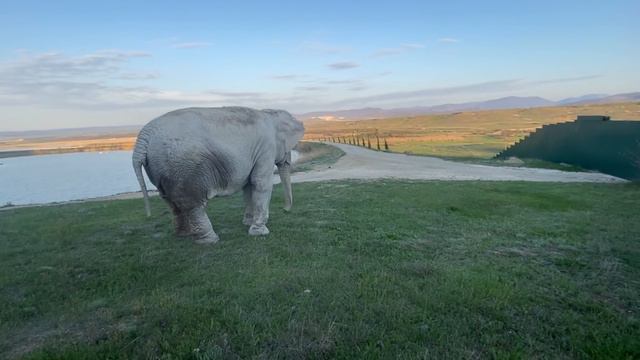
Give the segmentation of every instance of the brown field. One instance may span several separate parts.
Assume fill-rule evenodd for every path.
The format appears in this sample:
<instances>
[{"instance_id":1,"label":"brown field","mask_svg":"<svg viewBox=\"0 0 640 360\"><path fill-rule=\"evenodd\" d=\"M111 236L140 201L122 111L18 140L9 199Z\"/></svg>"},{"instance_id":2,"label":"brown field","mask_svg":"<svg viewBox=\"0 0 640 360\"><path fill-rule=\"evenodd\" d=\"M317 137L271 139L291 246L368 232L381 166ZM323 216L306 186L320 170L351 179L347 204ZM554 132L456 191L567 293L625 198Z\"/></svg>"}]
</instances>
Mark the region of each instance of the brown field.
<instances>
[{"instance_id":1,"label":"brown field","mask_svg":"<svg viewBox=\"0 0 640 360\"><path fill-rule=\"evenodd\" d=\"M336 121L310 120L305 122L305 139L309 140L351 136L356 135L371 137L372 146L376 147L375 134L379 134L381 145L386 138L391 151L456 158L490 158L509 145L545 124L572 121L579 115L608 115L617 120L640 120L640 102L557 107L461 112L456 113L353 121ZM118 137L111 137L55 139L45 139L0 141L0 157L62 152L125 150L132 149L136 135L129 134Z\"/></svg>"},{"instance_id":2,"label":"brown field","mask_svg":"<svg viewBox=\"0 0 640 360\"><path fill-rule=\"evenodd\" d=\"M128 136L126 137L105 138L87 139L67 139L45 140L33 140L29 141L17 140L13 140L0 142L0 151L38 150L55 149L80 148L95 148L107 146L120 146L130 148L132 148L136 138L135 136Z\"/></svg>"},{"instance_id":3,"label":"brown field","mask_svg":"<svg viewBox=\"0 0 640 360\"><path fill-rule=\"evenodd\" d=\"M119 137L78 138L58 139L44 139L14 140L0 141L0 158L9 157L24 156L57 153L78 152L128 150L132 149L136 138L135 136L128 135Z\"/></svg>"},{"instance_id":4,"label":"brown field","mask_svg":"<svg viewBox=\"0 0 640 360\"><path fill-rule=\"evenodd\" d=\"M457 113L352 121L334 121L312 120L305 123L305 139L319 139L335 137L344 137L356 135L372 137L372 146L376 147L375 140L376 131L381 139L386 138L391 151L448 157L465 158L489 158L509 145L545 124L573 121L579 115L607 115L616 120L640 120L640 103L626 103L604 104L558 107L462 112Z\"/></svg>"}]
</instances>

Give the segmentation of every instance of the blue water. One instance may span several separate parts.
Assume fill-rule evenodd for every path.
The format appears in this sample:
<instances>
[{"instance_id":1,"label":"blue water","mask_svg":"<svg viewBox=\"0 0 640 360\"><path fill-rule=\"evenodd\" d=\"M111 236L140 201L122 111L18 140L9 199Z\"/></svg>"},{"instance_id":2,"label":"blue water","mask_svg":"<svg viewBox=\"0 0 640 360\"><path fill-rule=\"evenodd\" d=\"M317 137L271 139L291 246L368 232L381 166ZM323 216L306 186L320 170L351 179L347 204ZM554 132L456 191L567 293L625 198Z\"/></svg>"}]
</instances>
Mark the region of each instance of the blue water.
<instances>
[{"instance_id":1,"label":"blue water","mask_svg":"<svg viewBox=\"0 0 640 360\"><path fill-rule=\"evenodd\" d=\"M139 191L139 186L131 164L131 151L115 151L102 153L92 152L43 155L0 159L0 206L9 203L16 205L66 201L105 196L134 191ZM150 189L156 189L147 180Z\"/></svg>"},{"instance_id":2,"label":"blue water","mask_svg":"<svg viewBox=\"0 0 640 360\"><path fill-rule=\"evenodd\" d=\"M139 186L132 167L131 159L132 151L115 151L99 153L95 152L73 153L30 156L0 159L0 206L10 203L15 205L49 203L99 197L129 192L140 191ZM148 189L155 190L154 186L147 180ZM298 154L293 151L292 156L294 161L298 158Z\"/></svg>"}]
</instances>

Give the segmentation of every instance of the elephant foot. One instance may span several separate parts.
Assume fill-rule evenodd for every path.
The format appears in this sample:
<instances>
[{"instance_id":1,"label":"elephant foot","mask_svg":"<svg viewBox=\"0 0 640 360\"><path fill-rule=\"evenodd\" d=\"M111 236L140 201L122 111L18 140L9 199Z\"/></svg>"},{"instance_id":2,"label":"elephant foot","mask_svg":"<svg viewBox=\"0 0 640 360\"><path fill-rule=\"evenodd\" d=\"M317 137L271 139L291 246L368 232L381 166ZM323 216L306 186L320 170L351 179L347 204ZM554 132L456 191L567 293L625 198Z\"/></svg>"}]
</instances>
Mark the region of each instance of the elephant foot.
<instances>
[{"instance_id":1,"label":"elephant foot","mask_svg":"<svg viewBox=\"0 0 640 360\"><path fill-rule=\"evenodd\" d=\"M195 239L195 243L198 244L214 244L218 242L219 241L219 237L214 231L210 231L210 232L202 236L196 237Z\"/></svg>"},{"instance_id":2,"label":"elephant foot","mask_svg":"<svg viewBox=\"0 0 640 360\"><path fill-rule=\"evenodd\" d=\"M247 226L248 226L252 225L253 221L253 217L254 216L245 214L243 218L243 219L242 223Z\"/></svg>"},{"instance_id":3,"label":"elephant foot","mask_svg":"<svg viewBox=\"0 0 640 360\"><path fill-rule=\"evenodd\" d=\"M270 233L269 232L268 228L264 225L251 225L249 229L248 234L252 236L260 236L267 235Z\"/></svg>"}]
</instances>

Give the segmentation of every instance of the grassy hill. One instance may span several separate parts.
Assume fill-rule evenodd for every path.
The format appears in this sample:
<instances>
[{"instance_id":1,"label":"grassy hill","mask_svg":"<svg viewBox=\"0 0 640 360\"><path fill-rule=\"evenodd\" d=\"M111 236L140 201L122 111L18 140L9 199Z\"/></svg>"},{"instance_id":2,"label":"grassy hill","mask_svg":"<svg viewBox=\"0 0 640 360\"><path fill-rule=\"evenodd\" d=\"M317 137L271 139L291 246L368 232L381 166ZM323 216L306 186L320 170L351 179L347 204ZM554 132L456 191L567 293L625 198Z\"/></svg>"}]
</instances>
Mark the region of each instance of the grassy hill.
<instances>
[{"instance_id":1,"label":"grassy hill","mask_svg":"<svg viewBox=\"0 0 640 360\"><path fill-rule=\"evenodd\" d=\"M612 119L631 120L640 120L640 103L630 103L602 104L559 107L465 112L449 114L355 121L332 121L312 120L305 123L305 138L310 139L341 136L349 136L355 133L373 135L377 131L380 136L386 137L392 151L447 157L466 158L490 158L506 147L542 125L575 120L578 115L609 115Z\"/></svg>"},{"instance_id":2,"label":"grassy hill","mask_svg":"<svg viewBox=\"0 0 640 360\"><path fill-rule=\"evenodd\" d=\"M460 182L416 182L382 181L295 184L295 206L291 214L280 212L281 190L275 188L269 238L251 238L241 223L242 203L240 196L213 200L208 210L222 241L208 247L173 237L170 212L158 197L152 199L152 218L145 218L141 200L126 200L0 211L0 358L60 359L133 358L191 359L242 358L640 358L640 201L639 185Z\"/></svg>"}]
</instances>

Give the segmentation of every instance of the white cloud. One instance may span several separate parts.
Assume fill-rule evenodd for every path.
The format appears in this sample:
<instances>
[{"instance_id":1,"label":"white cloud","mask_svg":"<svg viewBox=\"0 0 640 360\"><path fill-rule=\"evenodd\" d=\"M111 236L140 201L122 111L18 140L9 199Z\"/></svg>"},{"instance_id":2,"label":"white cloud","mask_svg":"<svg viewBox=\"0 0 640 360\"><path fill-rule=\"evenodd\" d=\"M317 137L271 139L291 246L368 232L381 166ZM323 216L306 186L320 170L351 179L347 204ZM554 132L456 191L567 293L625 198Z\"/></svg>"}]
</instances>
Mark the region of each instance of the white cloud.
<instances>
[{"instance_id":1,"label":"white cloud","mask_svg":"<svg viewBox=\"0 0 640 360\"><path fill-rule=\"evenodd\" d=\"M521 81L517 79L493 81L446 87L429 88L407 91L399 91L383 93L353 98L346 98L330 104L335 107L356 106L371 104L378 104L390 101L433 98L452 95L480 93L486 93L506 91L521 87L523 85Z\"/></svg>"},{"instance_id":2,"label":"white cloud","mask_svg":"<svg viewBox=\"0 0 640 360\"><path fill-rule=\"evenodd\" d=\"M143 87L127 87L108 85L113 80L145 80L156 78L157 74L126 71L126 64L134 58L149 57L148 53L136 51L108 50L102 50L83 55L73 56L58 52L51 52L36 54L24 51L17 59L0 64L0 102L11 105L20 104L27 104L31 105L44 104L57 107L69 105L78 106L91 106L102 103L109 103L118 98L120 102L129 103L139 98L149 90Z\"/></svg>"},{"instance_id":3,"label":"white cloud","mask_svg":"<svg viewBox=\"0 0 640 360\"><path fill-rule=\"evenodd\" d=\"M30 81L38 81L44 79L90 78L110 76L117 74L123 64L134 58L152 56L148 53L136 51L108 50L103 50L80 56L68 56L59 52L50 52L34 54L24 51L17 60L0 63L0 74L4 81L15 81L19 82Z\"/></svg>"},{"instance_id":4,"label":"white cloud","mask_svg":"<svg viewBox=\"0 0 640 360\"><path fill-rule=\"evenodd\" d=\"M0 64L0 104L15 107L38 107L51 109L98 110L159 108L163 109L186 106L207 106L240 105L259 107L271 107L291 101L302 101L306 97L275 93L271 94L249 91L245 92L239 91L205 90L189 92L155 88L149 86L119 85L121 80L147 80L156 78L157 74L146 72L135 72L127 71L127 63L135 58L151 56L147 53L115 50L106 50L78 56L72 56L57 52L52 52L37 54L23 53L16 59Z\"/></svg>"},{"instance_id":5,"label":"white cloud","mask_svg":"<svg viewBox=\"0 0 640 360\"><path fill-rule=\"evenodd\" d=\"M330 69L337 70L344 70L359 67L358 63L347 61L343 61L345 62L340 62L332 63L327 65Z\"/></svg>"},{"instance_id":6,"label":"white cloud","mask_svg":"<svg viewBox=\"0 0 640 360\"><path fill-rule=\"evenodd\" d=\"M376 51L371 56L375 58L401 54L405 53L424 48L425 47L423 44L415 43L404 43L397 47L387 48L383 48Z\"/></svg>"},{"instance_id":7,"label":"white cloud","mask_svg":"<svg viewBox=\"0 0 640 360\"><path fill-rule=\"evenodd\" d=\"M304 77L302 75L290 74L284 74L282 75L277 75L271 76L272 79L279 80L296 80L302 78L300 77Z\"/></svg>"},{"instance_id":8,"label":"white cloud","mask_svg":"<svg viewBox=\"0 0 640 360\"><path fill-rule=\"evenodd\" d=\"M177 49L192 49L209 47L212 44L208 42L182 42L178 43L175 43L170 46L174 48Z\"/></svg>"},{"instance_id":9,"label":"white cloud","mask_svg":"<svg viewBox=\"0 0 640 360\"><path fill-rule=\"evenodd\" d=\"M301 51L314 54L327 55L333 55L352 51L350 47L343 46L339 46L322 42L312 41L304 41L299 47Z\"/></svg>"},{"instance_id":10,"label":"white cloud","mask_svg":"<svg viewBox=\"0 0 640 360\"><path fill-rule=\"evenodd\" d=\"M159 75L156 73L139 73L129 72L127 73L121 73L121 74L114 77L115 79L124 80L151 80L159 78Z\"/></svg>"}]
</instances>

